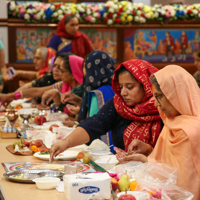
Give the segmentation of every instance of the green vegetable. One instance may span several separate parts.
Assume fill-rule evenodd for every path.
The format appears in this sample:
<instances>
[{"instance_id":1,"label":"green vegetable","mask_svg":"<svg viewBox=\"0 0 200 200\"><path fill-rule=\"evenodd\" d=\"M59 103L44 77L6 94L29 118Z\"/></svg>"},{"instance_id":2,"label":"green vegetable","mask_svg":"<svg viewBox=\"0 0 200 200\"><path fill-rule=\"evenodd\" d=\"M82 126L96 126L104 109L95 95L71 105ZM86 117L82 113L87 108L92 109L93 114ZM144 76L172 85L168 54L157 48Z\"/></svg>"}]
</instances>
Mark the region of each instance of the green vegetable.
<instances>
[{"instance_id":1,"label":"green vegetable","mask_svg":"<svg viewBox=\"0 0 200 200\"><path fill-rule=\"evenodd\" d=\"M41 154L39 155L46 155L51 153L48 151L44 151L39 153Z\"/></svg>"}]
</instances>

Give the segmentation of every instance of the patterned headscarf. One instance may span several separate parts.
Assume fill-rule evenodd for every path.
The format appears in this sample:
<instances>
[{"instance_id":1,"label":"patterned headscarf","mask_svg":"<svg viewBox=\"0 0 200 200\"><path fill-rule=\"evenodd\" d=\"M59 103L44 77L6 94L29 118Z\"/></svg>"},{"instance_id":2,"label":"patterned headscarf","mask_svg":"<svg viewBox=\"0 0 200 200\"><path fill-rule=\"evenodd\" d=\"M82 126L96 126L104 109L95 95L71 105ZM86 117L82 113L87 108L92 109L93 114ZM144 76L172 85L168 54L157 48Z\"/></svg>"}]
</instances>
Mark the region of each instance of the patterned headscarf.
<instances>
[{"instance_id":1,"label":"patterned headscarf","mask_svg":"<svg viewBox=\"0 0 200 200\"><path fill-rule=\"evenodd\" d=\"M86 57L85 61L86 75L84 78L84 90L82 100L81 107L78 120L80 122L86 118L87 117L88 107L88 93L92 90L94 90L104 85L112 85L112 80L114 69L114 65L113 61L106 52L100 51L93 51L87 56Z\"/></svg>"},{"instance_id":2,"label":"patterned headscarf","mask_svg":"<svg viewBox=\"0 0 200 200\"><path fill-rule=\"evenodd\" d=\"M123 63L118 66L114 73L112 86L115 93L114 100L114 105L116 110L120 116L124 118L130 120L134 121L125 129L123 137L125 147L125 151L127 151L130 144L133 139L138 139L144 142L150 144L153 148L155 144L161 131L161 122L159 114L157 109L154 105L154 101L152 91L152 85L149 79L150 75L158 71L158 69L148 62L140 60L130 60ZM118 78L116 74L117 72L123 65L139 82L143 84L145 95L141 103L140 104L136 104L130 107L126 105L121 95L121 91Z\"/></svg>"}]
</instances>

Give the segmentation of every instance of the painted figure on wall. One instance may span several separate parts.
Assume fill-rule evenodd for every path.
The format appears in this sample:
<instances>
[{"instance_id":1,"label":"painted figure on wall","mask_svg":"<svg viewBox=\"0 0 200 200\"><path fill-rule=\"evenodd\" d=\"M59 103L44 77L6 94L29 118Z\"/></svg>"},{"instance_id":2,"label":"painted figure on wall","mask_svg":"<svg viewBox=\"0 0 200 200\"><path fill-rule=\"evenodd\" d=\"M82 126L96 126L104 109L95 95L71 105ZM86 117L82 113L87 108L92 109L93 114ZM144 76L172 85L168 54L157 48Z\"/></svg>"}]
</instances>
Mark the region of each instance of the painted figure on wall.
<instances>
[{"instance_id":1,"label":"painted figure on wall","mask_svg":"<svg viewBox=\"0 0 200 200\"><path fill-rule=\"evenodd\" d=\"M176 60L175 54L174 50L175 50L174 40L172 36L171 36L169 32L164 33L166 34L166 38L162 41L165 43L166 47L166 51L165 58L163 60L164 62L168 61L168 57L170 51L172 55L172 57L171 62L175 62Z\"/></svg>"},{"instance_id":2,"label":"painted figure on wall","mask_svg":"<svg viewBox=\"0 0 200 200\"><path fill-rule=\"evenodd\" d=\"M136 52L135 53L137 56L138 54L142 56L143 59L145 56L145 54L152 55L150 42L148 42L143 38L143 34L145 34L141 31L137 33L135 40L134 47L136 48L134 48Z\"/></svg>"},{"instance_id":3,"label":"painted figure on wall","mask_svg":"<svg viewBox=\"0 0 200 200\"><path fill-rule=\"evenodd\" d=\"M17 51L17 56L18 60L25 60L26 56L26 51L25 50L23 41L22 40L18 42Z\"/></svg>"},{"instance_id":4,"label":"painted figure on wall","mask_svg":"<svg viewBox=\"0 0 200 200\"><path fill-rule=\"evenodd\" d=\"M32 44L31 41L32 40L27 40L26 44L27 42L26 51L26 59L29 60L33 60L34 53L34 49Z\"/></svg>"},{"instance_id":5,"label":"painted figure on wall","mask_svg":"<svg viewBox=\"0 0 200 200\"><path fill-rule=\"evenodd\" d=\"M179 58L177 59L179 60L183 59L185 62L186 58L186 50L188 46L188 38L185 31L182 31L182 35L179 40L180 40L181 44L181 54Z\"/></svg>"},{"instance_id":6,"label":"painted figure on wall","mask_svg":"<svg viewBox=\"0 0 200 200\"><path fill-rule=\"evenodd\" d=\"M124 51L128 53L124 53L124 61L128 59L133 57L133 55L139 58L153 63L156 62L193 62L194 60L192 53L196 50L194 49L200 48L200 29L142 29L132 29L128 28L124 30Z\"/></svg>"}]
</instances>

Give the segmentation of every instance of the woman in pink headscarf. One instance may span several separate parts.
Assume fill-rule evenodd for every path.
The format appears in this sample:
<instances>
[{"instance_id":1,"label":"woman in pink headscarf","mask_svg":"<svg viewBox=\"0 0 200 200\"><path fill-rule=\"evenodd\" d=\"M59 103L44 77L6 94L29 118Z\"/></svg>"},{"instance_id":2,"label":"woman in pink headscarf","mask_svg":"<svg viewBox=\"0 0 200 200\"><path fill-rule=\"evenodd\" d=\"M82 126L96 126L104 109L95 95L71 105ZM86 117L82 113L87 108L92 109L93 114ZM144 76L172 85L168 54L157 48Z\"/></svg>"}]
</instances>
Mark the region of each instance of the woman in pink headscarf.
<instances>
[{"instance_id":1,"label":"woman in pink headscarf","mask_svg":"<svg viewBox=\"0 0 200 200\"><path fill-rule=\"evenodd\" d=\"M155 147L151 154L147 157L143 155L132 152L134 154L124 157L123 161L134 160L145 162L158 162L167 164L177 168L178 169L177 180L177 185L182 188L194 194L193 200L200 200L200 150L199 146L200 142L200 90L194 78L186 71L182 68L176 65L169 65L154 74L150 79L153 85L153 91L155 99L155 106L157 106L161 117L165 125L158 139ZM129 152L136 148L133 141L129 148ZM137 146L143 147L147 144L141 143Z\"/></svg>"},{"instance_id":2,"label":"woman in pink headscarf","mask_svg":"<svg viewBox=\"0 0 200 200\"><path fill-rule=\"evenodd\" d=\"M55 62L60 61L58 65L58 63L56 63L56 67L60 67L59 68L61 75L61 79L62 81L49 86L36 88L38 87L21 90L14 93L6 94L1 94L0 96L0 100L5 106L13 100L16 99L29 97L33 98L37 97L41 97L45 92L49 92L54 94L54 98L53 99L55 104L59 105L61 104L60 97L60 93L63 93L68 91L79 85L83 82L83 72L82 74L83 61L84 59L78 56L74 55L66 55L66 57L61 59L57 59L54 63L55 65Z\"/></svg>"}]
</instances>

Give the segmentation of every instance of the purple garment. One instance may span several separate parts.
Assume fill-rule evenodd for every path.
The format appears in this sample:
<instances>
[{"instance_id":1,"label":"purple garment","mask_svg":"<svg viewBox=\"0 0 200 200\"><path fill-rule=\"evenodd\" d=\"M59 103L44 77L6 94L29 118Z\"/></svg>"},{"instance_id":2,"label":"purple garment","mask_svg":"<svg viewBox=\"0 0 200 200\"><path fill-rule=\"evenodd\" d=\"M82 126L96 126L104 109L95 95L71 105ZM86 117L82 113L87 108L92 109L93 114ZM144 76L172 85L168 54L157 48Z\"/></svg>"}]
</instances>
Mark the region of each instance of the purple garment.
<instances>
[{"instance_id":1,"label":"purple garment","mask_svg":"<svg viewBox=\"0 0 200 200\"><path fill-rule=\"evenodd\" d=\"M56 51L58 50L58 46L62 43L63 43L61 37L56 35L54 35L51 39L49 43L48 47L50 47L56 50ZM73 43L70 43L70 44L66 46L58 52L56 53L70 53L71 51L71 44Z\"/></svg>"}]
</instances>

